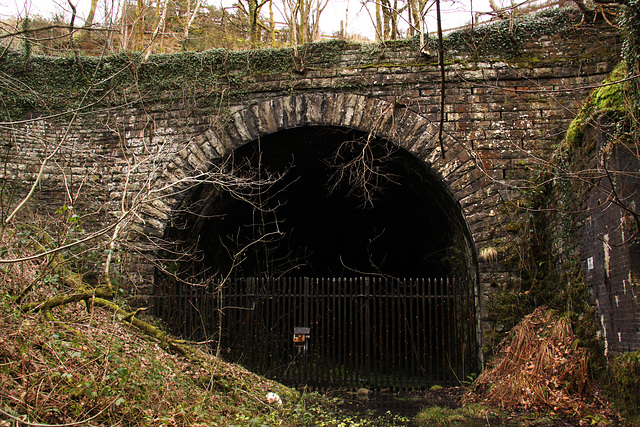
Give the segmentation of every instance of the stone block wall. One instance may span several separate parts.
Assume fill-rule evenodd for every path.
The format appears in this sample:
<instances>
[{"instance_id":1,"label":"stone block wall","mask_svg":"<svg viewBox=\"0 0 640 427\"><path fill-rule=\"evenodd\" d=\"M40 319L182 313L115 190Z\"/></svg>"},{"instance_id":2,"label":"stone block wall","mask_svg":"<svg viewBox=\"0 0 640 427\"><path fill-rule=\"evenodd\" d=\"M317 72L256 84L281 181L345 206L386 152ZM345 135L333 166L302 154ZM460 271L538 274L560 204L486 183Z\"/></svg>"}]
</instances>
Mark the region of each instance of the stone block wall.
<instances>
[{"instance_id":1,"label":"stone block wall","mask_svg":"<svg viewBox=\"0 0 640 427\"><path fill-rule=\"evenodd\" d=\"M600 325L601 337L607 351L631 351L640 350L640 238L637 233L639 229L635 215L639 201L637 196L640 189L640 179L636 176L640 166L639 158L627 147L619 146L614 148L608 167L613 175L612 180L606 177L599 180L597 187L591 189L586 206L587 210L581 238L583 267L585 272L585 280L590 289Z\"/></svg>"},{"instance_id":2,"label":"stone block wall","mask_svg":"<svg viewBox=\"0 0 640 427\"><path fill-rule=\"evenodd\" d=\"M0 139L6 158L0 177L8 181L18 196L26 194L44 159L49 156L32 208L51 213L63 205L72 205L89 230L99 230L131 211L150 194L161 194L132 217L128 230L139 252L126 252L132 262L124 273L133 288L146 295L152 291L155 245L183 195L167 187L197 173L252 139L288 126L348 126L381 135L423 160L450 189L470 230L475 253L487 247L508 248L519 241L512 225L523 221L522 192L532 184L528 179L544 166L563 137L571 119L592 88L616 65L619 46L616 32L585 24L559 35L550 27L548 33L521 43L519 52L507 57L500 52L481 55L455 50L447 52L443 153L438 140L440 117L440 75L435 58L422 55L414 42L367 46L346 43L329 57L307 53L323 47L301 48L296 55L291 54L292 68L275 72L252 72L242 65L231 66L211 83L158 88L144 85L145 79L159 69L175 67L170 56L153 57L151 64L124 72L135 74L138 86L116 87L96 107L53 117L43 108L28 112L33 119L6 124L0 130ZM499 262L478 264L482 300L491 292L490 284L519 280L514 267ZM199 58L201 66L189 63L199 77L208 75L225 64L206 64L206 51ZM15 72L12 78L26 82L37 76ZM48 70L59 65L53 58Z\"/></svg>"}]
</instances>

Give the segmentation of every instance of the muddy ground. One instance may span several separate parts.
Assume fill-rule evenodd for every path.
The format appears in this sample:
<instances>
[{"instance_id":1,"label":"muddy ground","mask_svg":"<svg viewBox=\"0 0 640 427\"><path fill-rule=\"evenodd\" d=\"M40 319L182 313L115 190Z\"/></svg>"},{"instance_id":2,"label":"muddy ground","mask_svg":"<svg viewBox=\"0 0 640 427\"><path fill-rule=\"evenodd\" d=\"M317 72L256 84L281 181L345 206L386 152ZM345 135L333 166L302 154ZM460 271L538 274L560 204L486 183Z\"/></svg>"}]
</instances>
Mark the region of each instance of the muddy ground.
<instances>
[{"instance_id":1,"label":"muddy ground","mask_svg":"<svg viewBox=\"0 0 640 427\"><path fill-rule=\"evenodd\" d=\"M616 414L607 413L602 415L596 414L577 416L573 414L560 414L549 411L506 411L488 408L477 412L475 416L453 416L451 411L446 411L449 416L443 416L439 423L432 420L426 423L417 421L416 417L424 408L437 407L452 409L455 415L465 405L463 399L466 389L462 387L437 387L431 390L393 393L389 391L369 392L366 397L353 391L334 391L327 394L341 399L340 409L344 411L362 415L372 420L372 425L387 426L422 426L431 425L454 426L550 426L557 427L566 426L611 425L625 426L630 425Z\"/></svg>"}]
</instances>

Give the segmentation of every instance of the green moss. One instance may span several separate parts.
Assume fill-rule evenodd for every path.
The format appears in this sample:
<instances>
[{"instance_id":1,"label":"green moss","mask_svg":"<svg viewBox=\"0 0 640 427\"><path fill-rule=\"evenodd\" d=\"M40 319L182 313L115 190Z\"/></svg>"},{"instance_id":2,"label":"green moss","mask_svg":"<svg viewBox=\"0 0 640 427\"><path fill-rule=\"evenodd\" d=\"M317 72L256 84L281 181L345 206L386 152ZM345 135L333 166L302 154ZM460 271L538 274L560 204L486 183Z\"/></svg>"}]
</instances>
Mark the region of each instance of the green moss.
<instances>
[{"instance_id":1,"label":"green moss","mask_svg":"<svg viewBox=\"0 0 640 427\"><path fill-rule=\"evenodd\" d=\"M512 222L510 223L506 223L504 227L506 231L513 233L516 233L520 231L523 225L517 222Z\"/></svg>"},{"instance_id":2,"label":"green moss","mask_svg":"<svg viewBox=\"0 0 640 427\"><path fill-rule=\"evenodd\" d=\"M624 112L624 107L623 86L624 85L617 83L606 86L602 86L595 91L592 96L595 107L599 112L607 112L609 111Z\"/></svg>"},{"instance_id":3,"label":"green moss","mask_svg":"<svg viewBox=\"0 0 640 427\"><path fill-rule=\"evenodd\" d=\"M565 138L566 143L571 147L577 147L581 143L583 132L585 125L585 118L579 114L578 114L570 124L567 131Z\"/></svg>"},{"instance_id":4,"label":"green moss","mask_svg":"<svg viewBox=\"0 0 640 427\"><path fill-rule=\"evenodd\" d=\"M414 420L415 424L421 426L468 426L485 425L489 424L489 418L493 418L495 413L483 405L479 404L468 404L459 408L453 409L448 407L438 406L429 406L421 410Z\"/></svg>"},{"instance_id":5,"label":"green moss","mask_svg":"<svg viewBox=\"0 0 640 427\"><path fill-rule=\"evenodd\" d=\"M628 95L627 84L624 82L618 82L626 78L626 67L624 63L620 63L602 83L602 85L593 91L574 119L570 124L566 134L563 150L565 151L578 148L582 144L583 134L584 130L589 123L592 123L604 115L624 116L627 110L626 101Z\"/></svg>"},{"instance_id":6,"label":"green moss","mask_svg":"<svg viewBox=\"0 0 640 427\"><path fill-rule=\"evenodd\" d=\"M349 69L359 69L380 68L384 68L382 67L391 68L405 68L416 64L398 63L392 63L386 62L384 63L374 63L359 65L346 68Z\"/></svg>"}]
</instances>

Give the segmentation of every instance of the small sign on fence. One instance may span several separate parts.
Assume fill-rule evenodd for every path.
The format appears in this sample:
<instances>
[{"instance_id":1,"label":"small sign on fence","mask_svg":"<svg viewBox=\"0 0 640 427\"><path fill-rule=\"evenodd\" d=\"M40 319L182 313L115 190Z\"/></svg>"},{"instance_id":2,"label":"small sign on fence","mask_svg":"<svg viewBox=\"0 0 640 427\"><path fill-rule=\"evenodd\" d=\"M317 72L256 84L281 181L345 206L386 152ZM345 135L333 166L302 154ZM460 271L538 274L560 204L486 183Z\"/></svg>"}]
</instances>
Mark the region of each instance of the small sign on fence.
<instances>
[{"instance_id":1,"label":"small sign on fence","mask_svg":"<svg viewBox=\"0 0 640 427\"><path fill-rule=\"evenodd\" d=\"M239 278L228 283L218 292L202 287L185 287L181 289L161 289L156 298L155 312L172 323L174 328L189 338L219 341L223 357L243 365L261 374L289 385L320 388L355 387L401 390L430 387L435 384L457 384L477 369L477 354L473 286L472 281L449 278L431 278L397 279L374 277L326 278L286 277L277 279Z\"/></svg>"},{"instance_id":2,"label":"small sign on fence","mask_svg":"<svg viewBox=\"0 0 640 427\"><path fill-rule=\"evenodd\" d=\"M310 337L310 327L294 327L293 338L293 342L296 347L301 347L306 350L308 346L307 342Z\"/></svg>"}]
</instances>

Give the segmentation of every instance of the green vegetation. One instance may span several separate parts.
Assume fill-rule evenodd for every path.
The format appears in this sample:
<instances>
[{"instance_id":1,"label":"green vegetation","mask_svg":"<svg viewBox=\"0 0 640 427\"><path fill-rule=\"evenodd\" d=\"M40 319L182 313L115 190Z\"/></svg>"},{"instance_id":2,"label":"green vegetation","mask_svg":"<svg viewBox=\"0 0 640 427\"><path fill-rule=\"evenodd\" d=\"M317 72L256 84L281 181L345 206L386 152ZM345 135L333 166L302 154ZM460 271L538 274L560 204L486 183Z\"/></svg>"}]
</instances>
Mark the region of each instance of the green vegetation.
<instances>
[{"instance_id":1,"label":"green vegetation","mask_svg":"<svg viewBox=\"0 0 640 427\"><path fill-rule=\"evenodd\" d=\"M640 351L610 355L604 385L612 401L622 412L626 414L630 422L636 424L640 424L640 390Z\"/></svg>"},{"instance_id":2,"label":"green vegetation","mask_svg":"<svg viewBox=\"0 0 640 427\"><path fill-rule=\"evenodd\" d=\"M168 93L188 99L197 99L199 105L220 105L220 97L223 91L226 97L242 97L252 85L258 88L263 75L288 75L290 84L295 88L297 79L309 70L336 67L347 53L361 55L364 67L376 66L390 67L422 64L423 59L405 60L400 64L391 63L385 53L406 49L417 52L419 48L419 39L414 37L409 39L363 44L342 40L335 40L304 44L296 49L288 47L235 51L224 48L216 48L200 52L187 51L152 55L145 59L145 53L125 52L103 56L77 56L70 54L55 57L30 54L27 50L5 50L0 66L0 71L12 77L13 84L0 86L0 94L5 106L0 113L0 120L6 121L23 119L34 112L40 115L67 113L57 119L66 120L74 109L80 108L81 113L100 106L111 107L127 103L135 107L144 99L146 103L161 98ZM573 9L555 9L521 17L513 21L505 21L452 33L445 39L445 48L448 55L468 55L470 60L504 58L516 55L524 42L546 35L552 36L569 34L581 17Z\"/></svg>"},{"instance_id":3,"label":"green vegetation","mask_svg":"<svg viewBox=\"0 0 640 427\"><path fill-rule=\"evenodd\" d=\"M474 53L474 61L485 56L497 56L503 58L511 58L520 53L524 42L538 39L543 36L554 37L563 37L576 30L576 24L580 22L581 14L575 9L568 8L566 9L551 9L528 15L523 16L513 20L502 20L492 24L468 28L448 35L444 42L446 51L450 53Z\"/></svg>"},{"instance_id":4,"label":"green vegetation","mask_svg":"<svg viewBox=\"0 0 640 427\"><path fill-rule=\"evenodd\" d=\"M58 119L66 120L74 109L80 108L81 115L88 108L119 105L124 102L132 102L137 105L142 94L146 101L158 98L169 92L189 98L195 96L207 105L219 105L219 98L224 88L228 97L240 96L256 77L266 74L289 73L294 81L297 74L310 68L333 66L340 60L345 49L349 48L349 41L329 41L305 45L296 51L292 48L233 51L225 49L214 49L203 52L186 52L152 55L146 61L142 53L123 53L102 57L80 56L80 66L74 57L32 56L26 60L22 52L14 51L8 52L0 65L0 70L13 78L16 84L0 87L0 93L5 103L0 116L0 120L19 120L32 112L56 114L68 112Z\"/></svg>"},{"instance_id":5,"label":"green vegetation","mask_svg":"<svg viewBox=\"0 0 640 427\"><path fill-rule=\"evenodd\" d=\"M417 415L415 420L418 425L439 427L460 426L486 426L489 418L495 418L495 412L482 405L476 404L471 404L455 409L439 406L433 406L425 408Z\"/></svg>"},{"instance_id":6,"label":"green vegetation","mask_svg":"<svg viewBox=\"0 0 640 427\"><path fill-rule=\"evenodd\" d=\"M210 354L206 345L182 343L189 351L189 356L172 353L162 346L162 342L93 303L92 299L76 301L53 308L49 311L30 311L32 304L19 303L16 293L24 284L20 281L29 273L18 268L3 268L0 293L0 418L9 422L45 424L85 423L90 425L155 426L164 425L187 426L363 426L368 425L390 426L403 420L397 417L378 418L339 412L337 406L341 401L312 393L295 391L251 373L239 366L221 361ZM71 294L75 291L57 280L43 282L24 301L39 301L51 294ZM267 392L277 393L283 401L282 405L267 403ZM139 320L161 327L154 318L141 314Z\"/></svg>"},{"instance_id":7,"label":"green vegetation","mask_svg":"<svg viewBox=\"0 0 640 427\"><path fill-rule=\"evenodd\" d=\"M622 31L623 40L622 53L622 58L626 65L629 75L640 75L640 3L636 0L630 0L624 9L620 20L620 24ZM632 97L631 100L634 114L637 116L637 112L640 111L640 80L636 78L629 83L633 86L632 92L637 96Z\"/></svg>"},{"instance_id":8,"label":"green vegetation","mask_svg":"<svg viewBox=\"0 0 640 427\"><path fill-rule=\"evenodd\" d=\"M603 81L602 85L594 90L569 126L565 139L567 145L563 146L563 151L574 150L581 147L583 138L583 133L587 125L596 123L601 118L606 115L609 120L618 120L623 121L628 110L630 100L633 99L629 90L629 84L625 82L621 82L627 75L627 68L624 63L620 63L608 77Z\"/></svg>"},{"instance_id":9,"label":"green vegetation","mask_svg":"<svg viewBox=\"0 0 640 427\"><path fill-rule=\"evenodd\" d=\"M589 195L598 191L605 169L613 178L610 184L616 188L618 175L638 173L620 169L613 156L618 148L635 154L638 139L637 98L634 80L629 80L630 63L624 59L599 87L595 88L570 125L564 139L549 163L537 170L530 169L530 188L522 193L522 199L512 206L504 206L507 212L519 213L524 206L528 221L518 230L504 227L519 234L520 241L513 241L498 250L505 255L503 261L519 271L521 280L495 285L500 287L491 297L487 307L489 324L493 325L486 338L486 350L489 355L505 336L523 317L542 304L552 307L562 318L568 319L577 337L576 343L586 351L589 364L589 375L608 390L610 398L627 417L638 422L638 366L637 353L605 355L602 343L597 334L599 329L590 291L583 275L582 260L578 257L582 223L587 214L586 205ZM627 201L616 201L637 224L638 214L635 205ZM630 165L638 158L631 153ZM637 228L630 224L630 235ZM601 422L595 416L593 423Z\"/></svg>"},{"instance_id":10,"label":"green vegetation","mask_svg":"<svg viewBox=\"0 0 640 427\"><path fill-rule=\"evenodd\" d=\"M240 366L225 362L213 356L207 343L199 344L182 341L168 334L159 320L127 306L127 295L120 288L106 286L91 267L105 255L101 247L78 246L61 253L20 262L0 264L0 419L9 425L46 424L149 426L171 425L178 426L338 426L377 425L383 427L405 422L399 417L378 417L341 412L338 407L340 400L313 393L297 391L249 372ZM29 214L30 220L11 227L4 227L0 233L0 252L4 260L13 259L64 243L76 242L83 237L82 221L66 206L47 218ZM266 396L271 391L281 396L283 404L270 404ZM120 277L114 272L111 282L117 286Z\"/></svg>"},{"instance_id":11,"label":"green vegetation","mask_svg":"<svg viewBox=\"0 0 640 427\"><path fill-rule=\"evenodd\" d=\"M21 422L55 424L86 422L105 425L373 425L378 422L338 412L337 401L314 394L296 392L215 358L202 346L182 342L164 333L158 321L126 307L124 294L104 303L112 294L97 295L98 283L91 287L81 265L95 265L102 255L80 247L68 257L76 260L71 267L67 259L53 258L1 267L0 295L0 409L5 417ZM225 49L153 55L146 59L142 53L121 53L104 57L34 56L30 39L25 38L23 51L5 51L0 68L12 81L0 89L3 106L0 120L8 122L34 114L66 113L58 119L67 120L74 109L95 114L97 107L136 105L155 97L164 99L164 92L172 93L171 100L196 98L199 105L220 105L223 91L229 97L243 96L252 84L259 85L263 75L287 74L294 90L296 77L314 69L337 66L346 52L359 52L367 64L396 67L385 56L386 49L418 49L418 38L367 45L338 41L306 44L298 48L264 49L236 52ZM603 117L624 123L630 98L620 80L637 66L637 14L631 10L626 16L629 21L625 49L626 67L620 66L605 85L595 91L568 130L566 141L551 168L533 173L532 182L549 184L533 186L522 198L530 212L527 224L507 223L505 229L522 237L523 246L495 246L521 274L521 281L503 284L488 303L488 322L495 326L486 339L490 352L523 317L544 303L569 319L581 345L589 350L592 376L605 370L593 310L578 258L566 256L560 261L553 249L554 241L570 242L576 226L567 215L581 194L569 180L551 185L554 167L565 167L573 155L590 153L593 147L582 147L585 128ZM450 54L469 53L472 61L484 56L507 59L519 54L525 42L546 35L563 36L574 30L580 16L574 11L547 11L515 21L506 21L450 35L444 43ZM620 391L618 402L630 414L637 414L639 360L636 352L612 358L608 367L610 389ZM470 405L455 410L437 406L424 409L417 421L425 425L469 425L493 416L485 407ZM1 236L3 256L36 243L46 248L45 233L19 227ZM270 390L278 393L285 403L281 406L266 403L265 396ZM135 318L150 328L136 326ZM73 223L65 226L80 233ZM56 295L71 296L54 301Z\"/></svg>"}]
</instances>

